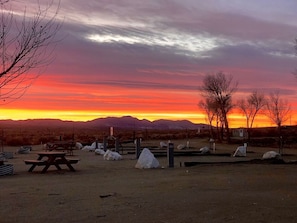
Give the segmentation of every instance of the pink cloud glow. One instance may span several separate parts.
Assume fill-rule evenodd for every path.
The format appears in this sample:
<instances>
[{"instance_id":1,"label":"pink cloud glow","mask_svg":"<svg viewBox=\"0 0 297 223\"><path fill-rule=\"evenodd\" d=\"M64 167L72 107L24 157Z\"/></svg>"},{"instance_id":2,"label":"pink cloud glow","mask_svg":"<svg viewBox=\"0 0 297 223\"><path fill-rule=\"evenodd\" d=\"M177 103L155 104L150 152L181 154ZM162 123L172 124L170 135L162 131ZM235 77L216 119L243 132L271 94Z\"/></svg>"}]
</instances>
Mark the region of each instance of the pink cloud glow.
<instances>
[{"instance_id":1,"label":"pink cloud glow","mask_svg":"<svg viewBox=\"0 0 297 223\"><path fill-rule=\"evenodd\" d=\"M197 122L205 121L197 105L201 98L198 89L205 73L222 71L232 75L239 84L238 90L234 95L235 100L245 96L255 89L260 90L267 94L277 89L291 103L294 116L293 120L297 123L297 98L296 87L297 81L291 73L297 66L293 44L296 37L297 25L291 21L297 21L296 8L297 4L294 0L284 1L278 0L271 4L269 0L254 1L210 1L196 0L176 1L145 1L128 0L118 1L92 0L85 2L77 0L62 0L59 15L64 21L59 36L63 37L56 50L56 59L26 93L21 99L1 106L4 113L7 109L24 110L27 116L22 115L21 119L32 118L29 111L38 111L45 118L52 118L51 111L63 111L62 119L86 120L105 115L128 115L151 119L165 118L174 119L187 119ZM36 0L14 2L14 10L23 9L23 5L34 7ZM18 119L17 115L6 114L2 118ZM269 14L263 5L270 6ZM242 121L236 119L233 123Z\"/></svg>"}]
</instances>

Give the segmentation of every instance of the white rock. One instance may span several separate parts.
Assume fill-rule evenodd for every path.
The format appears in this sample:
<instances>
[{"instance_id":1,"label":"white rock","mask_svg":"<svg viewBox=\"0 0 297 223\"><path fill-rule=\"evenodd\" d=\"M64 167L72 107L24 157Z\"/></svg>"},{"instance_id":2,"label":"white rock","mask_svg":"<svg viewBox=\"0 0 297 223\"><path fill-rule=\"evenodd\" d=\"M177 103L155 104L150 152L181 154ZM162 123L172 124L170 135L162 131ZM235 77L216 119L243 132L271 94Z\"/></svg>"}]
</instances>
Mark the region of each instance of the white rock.
<instances>
[{"instance_id":1,"label":"white rock","mask_svg":"<svg viewBox=\"0 0 297 223\"><path fill-rule=\"evenodd\" d=\"M269 151L265 153L264 153L262 157L262 159L280 159L281 157L282 156L278 153L274 151Z\"/></svg>"},{"instance_id":2,"label":"white rock","mask_svg":"<svg viewBox=\"0 0 297 223\"><path fill-rule=\"evenodd\" d=\"M142 169L155 168L159 167L159 162L150 151L148 148L144 148L141 153L135 166L135 168Z\"/></svg>"}]
</instances>

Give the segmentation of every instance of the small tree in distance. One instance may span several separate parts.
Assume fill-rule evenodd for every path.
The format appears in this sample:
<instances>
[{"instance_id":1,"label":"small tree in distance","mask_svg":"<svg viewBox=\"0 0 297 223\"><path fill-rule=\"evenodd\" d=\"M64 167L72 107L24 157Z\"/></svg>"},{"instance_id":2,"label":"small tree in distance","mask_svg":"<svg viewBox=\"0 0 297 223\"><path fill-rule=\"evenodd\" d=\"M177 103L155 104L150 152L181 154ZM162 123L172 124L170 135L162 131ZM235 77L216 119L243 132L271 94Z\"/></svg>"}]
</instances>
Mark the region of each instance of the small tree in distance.
<instances>
[{"instance_id":1,"label":"small tree in distance","mask_svg":"<svg viewBox=\"0 0 297 223\"><path fill-rule=\"evenodd\" d=\"M276 125L278 129L279 139L279 153L282 153L283 143L282 137L282 133L281 129L283 124L290 118L291 107L287 100L280 98L279 92L274 92L270 94L266 104L266 114L269 119Z\"/></svg>"},{"instance_id":2,"label":"small tree in distance","mask_svg":"<svg viewBox=\"0 0 297 223\"><path fill-rule=\"evenodd\" d=\"M216 118L217 114L217 106L212 102L208 99L204 99L206 100L201 100L198 105L201 109L203 109L206 114L207 121L210 127L210 138L214 138L213 123L213 122Z\"/></svg>"},{"instance_id":3,"label":"small tree in distance","mask_svg":"<svg viewBox=\"0 0 297 223\"><path fill-rule=\"evenodd\" d=\"M0 0L0 9L1 13L0 18L0 98L4 103L20 98L25 92L27 88L31 86L32 82L38 77L40 69L44 68L52 62L53 58L53 51L57 42L55 38L58 32L61 27L61 23L57 22L57 15L59 7L59 4L52 14L50 9L52 8L54 2L50 1L48 6L46 6L43 10L37 2L37 10L33 15L24 10L23 15L14 12L10 4L10 0Z\"/></svg>"},{"instance_id":4,"label":"small tree in distance","mask_svg":"<svg viewBox=\"0 0 297 223\"><path fill-rule=\"evenodd\" d=\"M251 135L250 129L252 129L256 115L264 108L266 104L266 100L265 95L255 90L246 98L248 99L242 99L238 101L238 106L241 111L245 116L246 120L246 125L248 136L248 142L250 139L250 133Z\"/></svg>"}]
</instances>

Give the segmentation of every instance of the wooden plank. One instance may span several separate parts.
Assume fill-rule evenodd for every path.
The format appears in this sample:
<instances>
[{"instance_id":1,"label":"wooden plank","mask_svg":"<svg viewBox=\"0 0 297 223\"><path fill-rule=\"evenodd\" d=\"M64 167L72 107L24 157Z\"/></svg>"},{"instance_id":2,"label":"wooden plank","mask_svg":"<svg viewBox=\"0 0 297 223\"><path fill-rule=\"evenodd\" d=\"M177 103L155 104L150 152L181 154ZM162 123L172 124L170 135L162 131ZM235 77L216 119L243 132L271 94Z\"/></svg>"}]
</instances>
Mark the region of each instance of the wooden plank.
<instances>
[{"instance_id":1,"label":"wooden plank","mask_svg":"<svg viewBox=\"0 0 297 223\"><path fill-rule=\"evenodd\" d=\"M77 159L68 159L66 160L72 164L75 164L79 162L81 160Z\"/></svg>"},{"instance_id":2,"label":"wooden plank","mask_svg":"<svg viewBox=\"0 0 297 223\"><path fill-rule=\"evenodd\" d=\"M79 159L66 159L68 163L69 162L71 164L75 164L79 162ZM55 162L59 164L68 164L64 161L66 160L60 159L56 159Z\"/></svg>"},{"instance_id":3,"label":"wooden plank","mask_svg":"<svg viewBox=\"0 0 297 223\"><path fill-rule=\"evenodd\" d=\"M40 160L24 160L25 164L30 165L34 164L35 165L41 166L42 165L46 165L46 161Z\"/></svg>"}]
</instances>

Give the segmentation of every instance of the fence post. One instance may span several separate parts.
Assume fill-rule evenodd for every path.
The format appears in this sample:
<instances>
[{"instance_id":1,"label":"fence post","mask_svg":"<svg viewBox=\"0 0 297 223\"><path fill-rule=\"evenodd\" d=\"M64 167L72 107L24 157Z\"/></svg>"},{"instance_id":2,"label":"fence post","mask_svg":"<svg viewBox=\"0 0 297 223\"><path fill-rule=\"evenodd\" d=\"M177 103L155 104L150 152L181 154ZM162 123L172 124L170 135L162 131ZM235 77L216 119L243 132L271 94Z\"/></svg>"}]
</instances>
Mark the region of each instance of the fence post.
<instances>
[{"instance_id":1,"label":"fence post","mask_svg":"<svg viewBox=\"0 0 297 223\"><path fill-rule=\"evenodd\" d=\"M105 136L103 139L103 150L106 151L107 149L107 139Z\"/></svg>"},{"instance_id":2,"label":"fence post","mask_svg":"<svg viewBox=\"0 0 297 223\"><path fill-rule=\"evenodd\" d=\"M119 152L119 138L115 138L115 151L118 152Z\"/></svg>"},{"instance_id":3,"label":"fence post","mask_svg":"<svg viewBox=\"0 0 297 223\"><path fill-rule=\"evenodd\" d=\"M140 143L140 138L136 138L136 159L138 159L140 155L141 148Z\"/></svg>"},{"instance_id":4,"label":"fence post","mask_svg":"<svg viewBox=\"0 0 297 223\"><path fill-rule=\"evenodd\" d=\"M174 166L174 144L172 143L168 143L167 153L168 163L168 167L173 168Z\"/></svg>"}]
</instances>

